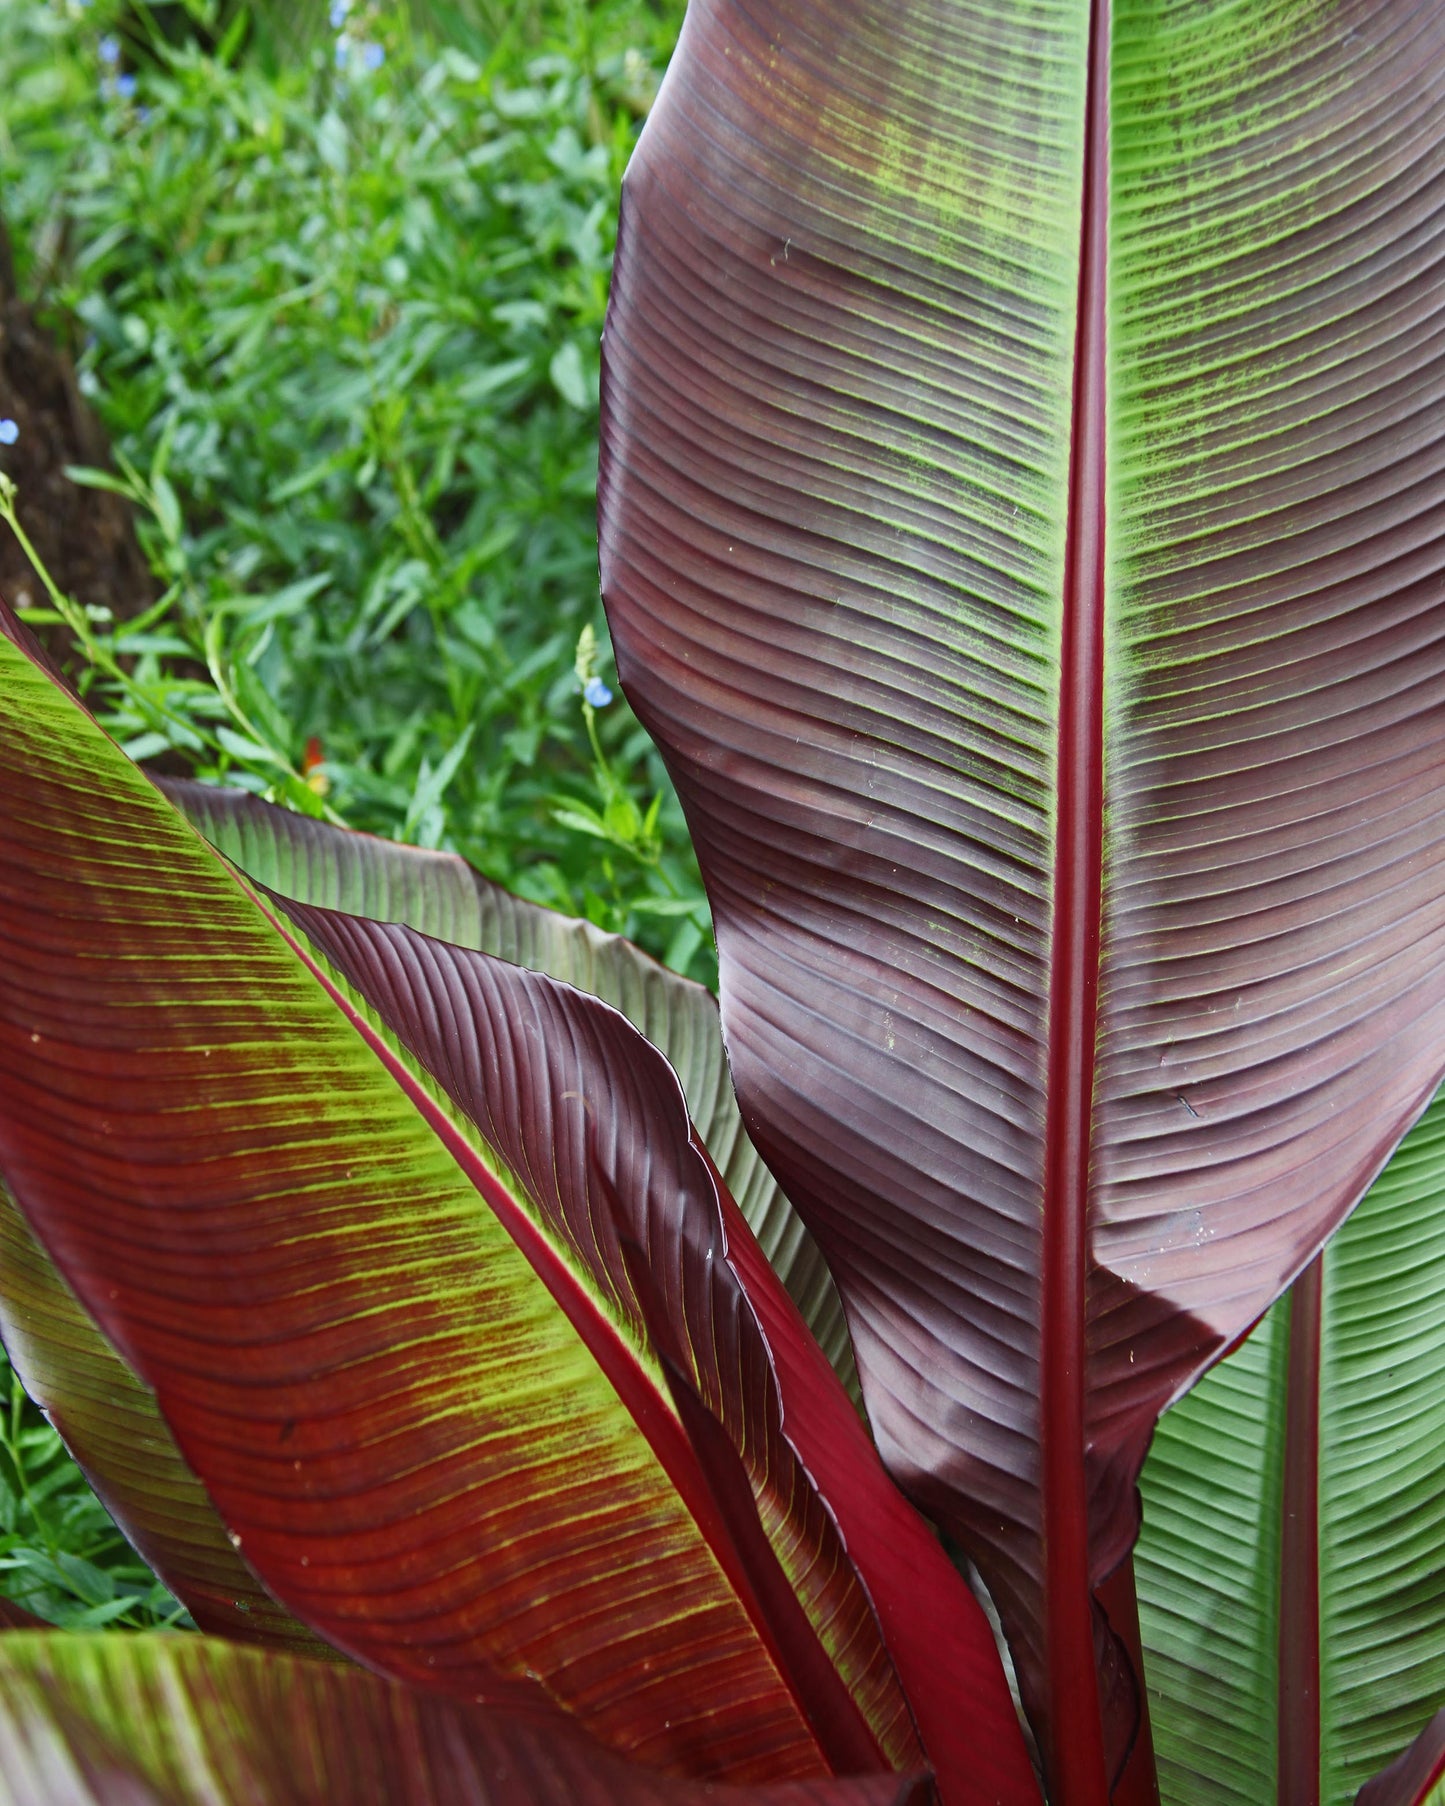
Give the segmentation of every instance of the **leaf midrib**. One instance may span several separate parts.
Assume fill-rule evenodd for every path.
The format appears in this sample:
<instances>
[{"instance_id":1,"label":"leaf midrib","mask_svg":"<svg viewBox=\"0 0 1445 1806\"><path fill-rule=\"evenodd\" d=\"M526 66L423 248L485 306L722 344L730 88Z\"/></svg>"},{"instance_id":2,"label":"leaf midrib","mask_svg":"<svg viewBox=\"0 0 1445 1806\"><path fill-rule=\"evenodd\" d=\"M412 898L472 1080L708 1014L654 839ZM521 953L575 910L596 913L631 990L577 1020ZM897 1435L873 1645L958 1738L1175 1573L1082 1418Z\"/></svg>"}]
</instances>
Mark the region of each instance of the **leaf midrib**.
<instances>
[{"instance_id":1,"label":"leaf midrib","mask_svg":"<svg viewBox=\"0 0 1445 1806\"><path fill-rule=\"evenodd\" d=\"M1103 792L1103 603L1108 155L1109 0L1091 0L1067 528L1065 549L1058 742L1058 796L1053 876L1055 919L1051 943L1041 1291L1041 1460L1045 1664L1048 1691L1051 1795L1062 1806L1109 1806L1109 1786L1096 1665L1084 1459L1086 1235L1100 953Z\"/></svg>"}]
</instances>

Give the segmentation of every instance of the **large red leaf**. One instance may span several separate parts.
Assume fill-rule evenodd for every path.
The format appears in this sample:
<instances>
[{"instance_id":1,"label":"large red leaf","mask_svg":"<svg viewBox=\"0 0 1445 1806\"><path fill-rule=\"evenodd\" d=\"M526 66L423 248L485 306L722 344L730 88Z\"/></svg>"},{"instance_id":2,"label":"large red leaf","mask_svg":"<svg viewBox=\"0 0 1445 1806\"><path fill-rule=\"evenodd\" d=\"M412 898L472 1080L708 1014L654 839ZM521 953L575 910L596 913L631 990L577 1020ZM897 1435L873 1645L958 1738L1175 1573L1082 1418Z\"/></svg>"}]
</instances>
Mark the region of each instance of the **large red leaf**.
<instances>
[{"instance_id":1,"label":"large red leaf","mask_svg":"<svg viewBox=\"0 0 1445 1806\"><path fill-rule=\"evenodd\" d=\"M891 1467L976 1557L1004 1612L1059 1801L1102 1801L1132 1730L1132 1695L1091 1602L1137 1528L1135 1481L1156 1415L1263 1310L1349 1210L1435 1087L1445 1055L1445 771L1437 755L1442 694L1439 210L1445 197L1445 14L1407 0L1171 6L1160 0L713 0L696 7L628 177L604 368L603 581L625 688L665 751L694 831L719 935L725 1033L747 1125L822 1245L845 1298L871 1418Z\"/></svg>"},{"instance_id":2,"label":"large red leaf","mask_svg":"<svg viewBox=\"0 0 1445 1806\"><path fill-rule=\"evenodd\" d=\"M668 970L623 937L512 895L489 881L455 854L400 845L317 821L243 793L184 780L160 779L160 788L222 853L257 883L287 899L387 922L399 922L457 946L473 948L575 985L617 1007L666 1057L682 1083L692 1120L764 1250L848 1385L857 1383L840 1304L820 1254L742 1128L724 1054L716 1002L705 988Z\"/></svg>"},{"instance_id":3,"label":"large red leaf","mask_svg":"<svg viewBox=\"0 0 1445 1806\"><path fill-rule=\"evenodd\" d=\"M562 977L616 1005L668 1055L688 1093L689 1110L724 1167L731 1188L811 1323L857 1384L835 1294L819 1255L745 1137L727 1075L715 1002L703 988L669 972L622 938L509 895L453 855L402 846L314 821L242 793L165 779L161 789L218 848L256 879L292 898L411 924L427 932ZM205 1630L313 1654L325 1649L260 1589L179 1453L151 1395L89 1321L0 1187L0 1335L32 1398L44 1408L118 1524Z\"/></svg>"},{"instance_id":4,"label":"large red leaf","mask_svg":"<svg viewBox=\"0 0 1445 1806\"><path fill-rule=\"evenodd\" d=\"M120 1529L205 1631L312 1656L340 1659L270 1598L243 1561L199 1481L186 1465L152 1395L106 1341L49 1260L0 1181L0 1339L29 1396L45 1412Z\"/></svg>"},{"instance_id":5,"label":"large red leaf","mask_svg":"<svg viewBox=\"0 0 1445 1806\"><path fill-rule=\"evenodd\" d=\"M983 1715L1004 1716L999 1670L972 1604L936 1543L885 1477L861 1426L841 1398L769 1269L784 1254L783 1276L812 1327L832 1320L806 1251L779 1230L786 1204L763 1191L728 1093L711 999L616 938L523 902L490 885L453 856L400 847L326 826L238 794L166 782L164 790L211 840L252 875L289 899L408 925L453 944L444 948L313 911L293 911L464 1109L489 1123L494 1146L526 1132L530 1171L546 1164L550 1125L522 1120L487 1095L491 1070L478 1064L472 1036L441 1033L448 1020L518 1020L539 1008L563 1020L573 1007L564 995L463 955L463 947L504 953L507 960L566 979L613 1003L671 1057L708 1150L726 1151L728 1187L715 1187L692 1150L681 1111L669 1109L673 1161L692 1168L691 1184L717 1200L685 1220L694 1233L716 1208L732 1216L731 1183L741 1179L747 1201L738 1200L771 1258L763 1260L751 1234L713 1222L727 1264L706 1266L713 1285L728 1288L727 1310L740 1314L747 1351L755 1361L760 1350L746 1329L752 1308L760 1313L786 1424L783 1475L798 1455L821 1489L878 1612L931 1758L946 1777L967 1773L1006 1796L1011 1784L1003 1772L989 1780L989 1757L957 1703L961 1692L975 1699ZM601 1034L611 1047L610 1064L631 1074L644 1056L620 1024L592 1015L568 1031L568 1039ZM753 1451L753 1482L778 1520L779 1477ZM670 1094L672 1081L648 1061L652 1082ZM747 1305L736 1295L732 1268L743 1271ZM686 1337L716 1354L710 1332ZM561 1214L555 1190L543 1202L550 1215ZM577 1251L592 1259L596 1246L584 1235ZM558 1038L556 1022L537 1031L542 1040ZM633 1333L647 1333L634 1299ZM606 1282L632 1291L625 1271ZM618 1189L646 1194L619 1176ZM455 1049L473 1056L459 1066Z\"/></svg>"},{"instance_id":6,"label":"large red leaf","mask_svg":"<svg viewBox=\"0 0 1445 1806\"><path fill-rule=\"evenodd\" d=\"M280 934L261 905L68 699L0 638L7 732L0 739L0 1167L74 1290L144 1381L247 1559L281 1601L339 1646L391 1674L466 1697L548 1693L616 1748L682 1771L750 1779L919 1764L922 1755L868 1598L830 1511L788 1438L766 1342L726 1261L716 1177L691 1134L676 1077L618 1013L565 985L396 929L292 907L332 952L386 951L403 997L426 1007L470 1117L294 928ZM1028 1799L1033 1783L982 1616L913 1518L877 1518L931 1584L917 1602L918 1625L944 1620L939 1649L966 1654L967 1727L927 1751L952 1800ZM865 1448L864 1495L889 1485ZM844 1393L831 1381L834 1406L857 1429Z\"/></svg>"},{"instance_id":7,"label":"large red leaf","mask_svg":"<svg viewBox=\"0 0 1445 1806\"><path fill-rule=\"evenodd\" d=\"M682 1495L695 1467L656 1382L469 1149L447 1146L410 1076L355 1029L236 878L69 698L0 636L0 1171L77 1295L146 1384L241 1549L275 1594L330 1641L389 1674L457 1694L549 1695L623 1753L676 1770L751 1780L826 1772L826 1717L803 1705L725 1547L716 1547Z\"/></svg>"},{"instance_id":8,"label":"large red leaf","mask_svg":"<svg viewBox=\"0 0 1445 1806\"><path fill-rule=\"evenodd\" d=\"M871 1617L875 1609L946 1798L1031 1799L1035 1793L1011 1726L1004 1678L980 1610L933 1537L887 1478L849 1401L690 1129L676 1077L621 1016L537 975L425 937L401 925L385 925L291 904L286 912L459 1106L534 1202L542 1218L594 1275L631 1337L651 1343L666 1363L686 1425L699 1424L695 1445L731 1527L741 1531L754 1506L834 1660L862 1698L879 1655ZM532 1082L541 1057L509 1057L509 1045L570 1052L549 1090ZM738 1461L746 1478L740 1501L727 1510L729 1473ZM869 1722L886 1724L886 1688ZM633 1123L646 1123L646 1137L627 1137Z\"/></svg>"},{"instance_id":9,"label":"large red leaf","mask_svg":"<svg viewBox=\"0 0 1445 1806\"><path fill-rule=\"evenodd\" d=\"M664 1420L655 1437L672 1472L765 1623L788 1671L814 1702L841 1771L868 1767L879 1752L832 1668L845 1672L881 1747L894 1757L918 1757L906 1708L860 1584L828 1510L785 1437L768 1350L726 1253L713 1175L692 1136L676 1075L620 1014L548 978L408 930L289 903L285 912L402 1044L413 1051L460 1114L451 1118L463 1135L474 1128L476 1151L508 1200L529 1208L546 1233L597 1286L605 1321L582 1332L600 1346L611 1318L627 1344L655 1355L696 1463L678 1458L675 1427ZM633 1379L634 1410L664 1416ZM740 1465L747 1470L740 1494L731 1483ZM564 1308L580 1316L579 1307L559 1288Z\"/></svg>"},{"instance_id":10,"label":"large red leaf","mask_svg":"<svg viewBox=\"0 0 1445 1806\"><path fill-rule=\"evenodd\" d=\"M0 1799L11 1806L702 1806L922 1806L926 1783L894 1776L738 1789L668 1779L614 1758L553 1711L481 1710L423 1696L355 1669L259 1653L213 1639L31 1635L0 1637Z\"/></svg>"}]
</instances>

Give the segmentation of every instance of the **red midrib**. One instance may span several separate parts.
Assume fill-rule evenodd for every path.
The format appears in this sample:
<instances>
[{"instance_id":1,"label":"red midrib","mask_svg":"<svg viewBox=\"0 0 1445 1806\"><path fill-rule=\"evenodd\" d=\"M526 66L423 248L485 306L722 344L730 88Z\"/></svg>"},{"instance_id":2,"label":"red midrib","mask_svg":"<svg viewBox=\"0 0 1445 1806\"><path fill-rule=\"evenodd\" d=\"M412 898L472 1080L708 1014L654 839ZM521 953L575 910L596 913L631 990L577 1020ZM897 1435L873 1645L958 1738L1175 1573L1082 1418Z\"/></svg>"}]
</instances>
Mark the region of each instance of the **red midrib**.
<instances>
[{"instance_id":1,"label":"red midrib","mask_svg":"<svg viewBox=\"0 0 1445 1806\"><path fill-rule=\"evenodd\" d=\"M1106 245L1108 218L1108 127L1109 3L1093 0L1090 29L1082 219L1063 619L1054 887L1055 917L1049 1004L1048 1090L1044 1184L1041 1359L1045 1657L1048 1694L1049 1795L1057 1806L1108 1806L1109 1791L1095 1654L1084 1460L1086 1237L1100 945L1103 788L1103 623Z\"/></svg>"},{"instance_id":2,"label":"red midrib","mask_svg":"<svg viewBox=\"0 0 1445 1806\"><path fill-rule=\"evenodd\" d=\"M1318 1488L1323 1256L1318 1256L1293 1284L1290 1303L1283 1467L1279 1613L1278 1764L1277 1798L1280 1806L1319 1806L1321 1725Z\"/></svg>"},{"instance_id":3,"label":"red midrib","mask_svg":"<svg viewBox=\"0 0 1445 1806\"><path fill-rule=\"evenodd\" d=\"M772 1660L780 1683L791 1695L825 1762L836 1775L865 1772L887 1763L875 1737L782 1574L780 1563L756 1518L757 1535L749 1549L717 1497L712 1480L681 1418L667 1412L653 1383L615 1325L595 1305L517 1200L486 1166L410 1069L343 991L301 929L276 905L281 899L255 897L271 923L377 1058L491 1209L599 1365L674 1486ZM770 1579L769 1564L779 1569L776 1593L758 1583ZM365 1650L349 1647L345 1652L367 1661ZM762 1560L749 1560L762 1544Z\"/></svg>"}]
</instances>

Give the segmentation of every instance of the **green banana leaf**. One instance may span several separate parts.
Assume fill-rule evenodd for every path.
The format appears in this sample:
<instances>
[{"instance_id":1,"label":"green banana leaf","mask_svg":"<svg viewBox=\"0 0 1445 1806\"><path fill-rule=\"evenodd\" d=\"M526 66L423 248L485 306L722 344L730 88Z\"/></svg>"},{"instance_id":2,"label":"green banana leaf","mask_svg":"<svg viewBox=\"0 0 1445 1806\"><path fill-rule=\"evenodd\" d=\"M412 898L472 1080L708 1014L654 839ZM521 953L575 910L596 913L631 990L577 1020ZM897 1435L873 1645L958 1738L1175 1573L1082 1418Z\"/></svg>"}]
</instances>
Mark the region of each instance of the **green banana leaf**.
<instances>
[{"instance_id":1,"label":"green banana leaf","mask_svg":"<svg viewBox=\"0 0 1445 1806\"><path fill-rule=\"evenodd\" d=\"M1313 1267L1236 1351L1161 1420L1143 1475L1144 1527L1135 1558L1152 1724L1165 1806L1286 1806L1316 1790L1321 1806L1343 1806L1417 1734L1445 1699L1445 1098L1442 1093Z\"/></svg>"}]
</instances>

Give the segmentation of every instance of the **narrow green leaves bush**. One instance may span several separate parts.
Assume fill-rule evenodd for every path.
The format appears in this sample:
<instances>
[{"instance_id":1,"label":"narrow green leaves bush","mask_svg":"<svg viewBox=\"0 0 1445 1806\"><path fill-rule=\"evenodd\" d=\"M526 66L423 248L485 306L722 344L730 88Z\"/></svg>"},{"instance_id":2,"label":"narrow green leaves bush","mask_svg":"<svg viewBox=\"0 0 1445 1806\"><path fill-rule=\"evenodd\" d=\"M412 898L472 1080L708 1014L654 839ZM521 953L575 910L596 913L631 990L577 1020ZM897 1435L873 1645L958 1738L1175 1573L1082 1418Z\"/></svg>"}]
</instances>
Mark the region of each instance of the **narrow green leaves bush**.
<instances>
[{"instance_id":1,"label":"narrow green leaves bush","mask_svg":"<svg viewBox=\"0 0 1445 1806\"><path fill-rule=\"evenodd\" d=\"M588 734L574 662L581 630L598 628L595 519L598 344L611 264L618 179L659 74L658 26L650 13L566 11L511 31L491 57L440 47L395 6L352 7L273 69L231 37L218 49L165 41L163 7L130 28L113 8L0 4L0 59L14 75L0 160L24 289L74 338L83 386L109 429L165 601L140 622L92 622L98 650L119 660L128 681L90 673L91 701L133 756L163 757L388 835L460 851L505 885L633 935L697 978L713 973L706 915L676 803L626 704L614 696Z\"/></svg>"}]
</instances>

